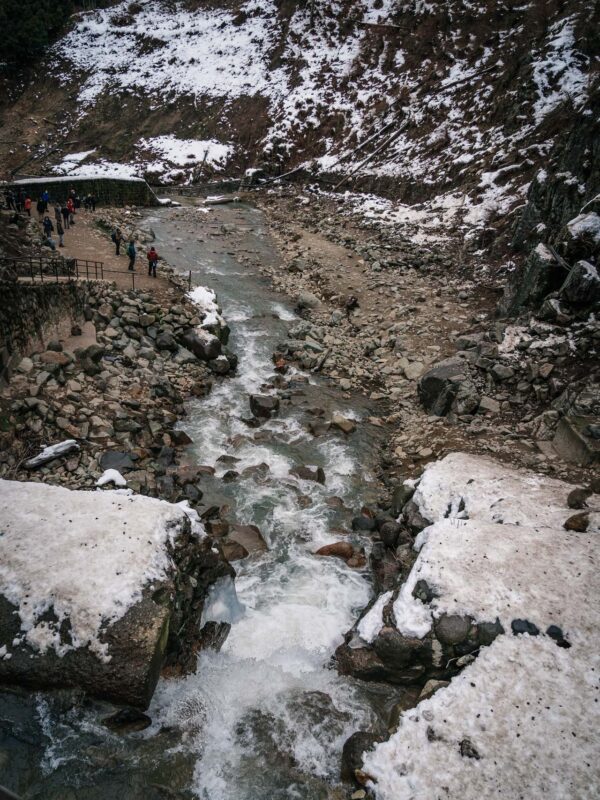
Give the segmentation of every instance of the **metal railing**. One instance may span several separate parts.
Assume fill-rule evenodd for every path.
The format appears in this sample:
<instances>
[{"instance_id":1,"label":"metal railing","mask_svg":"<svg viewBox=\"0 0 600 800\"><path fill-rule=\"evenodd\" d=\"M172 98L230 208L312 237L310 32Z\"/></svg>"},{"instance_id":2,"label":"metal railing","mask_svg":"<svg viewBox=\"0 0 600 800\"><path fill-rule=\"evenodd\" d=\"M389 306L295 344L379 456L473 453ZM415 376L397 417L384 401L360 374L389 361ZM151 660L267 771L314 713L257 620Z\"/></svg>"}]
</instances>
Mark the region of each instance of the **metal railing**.
<instances>
[{"instance_id":1,"label":"metal railing","mask_svg":"<svg viewBox=\"0 0 600 800\"><path fill-rule=\"evenodd\" d=\"M0 281L12 281L25 280L33 283L90 281L91 280L111 280L111 275L124 275L131 279L131 286L135 291L136 275L144 274L133 270L115 270L105 267L103 262L77 258L51 257L19 257L15 258L0 256ZM187 277L188 291L192 288L191 269Z\"/></svg>"}]
</instances>

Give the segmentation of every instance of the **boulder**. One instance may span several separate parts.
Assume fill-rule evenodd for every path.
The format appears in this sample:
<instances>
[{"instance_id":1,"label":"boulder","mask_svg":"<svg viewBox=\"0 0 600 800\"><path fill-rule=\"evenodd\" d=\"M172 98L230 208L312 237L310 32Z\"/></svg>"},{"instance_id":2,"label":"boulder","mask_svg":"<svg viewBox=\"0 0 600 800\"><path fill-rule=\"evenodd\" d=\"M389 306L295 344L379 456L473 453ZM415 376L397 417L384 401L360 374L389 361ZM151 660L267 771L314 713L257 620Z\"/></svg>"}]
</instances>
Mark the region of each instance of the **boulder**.
<instances>
[{"instance_id":1,"label":"boulder","mask_svg":"<svg viewBox=\"0 0 600 800\"><path fill-rule=\"evenodd\" d=\"M375 733L363 731L357 731L350 736L344 744L342 752L341 779L348 782L362 782L362 775L363 757L364 753L373 749L376 744L383 741L383 737Z\"/></svg>"},{"instance_id":2,"label":"boulder","mask_svg":"<svg viewBox=\"0 0 600 800\"><path fill-rule=\"evenodd\" d=\"M249 399L251 412L255 417L264 418L268 418L273 415L279 410L280 402L278 397L274 395L250 395Z\"/></svg>"},{"instance_id":3,"label":"boulder","mask_svg":"<svg viewBox=\"0 0 600 800\"><path fill-rule=\"evenodd\" d=\"M290 470L289 474L301 479L320 483L324 485L326 480L324 471L322 467L312 467L303 465L295 467Z\"/></svg>"},{"instance_id":4,"label":"boulder","mask_svg":"<svg viewBox=\"0 0 600 800\"><path fill-rule=\"evenodd\" d=\"M0 540L0 558L15 580L0 583L0 648L6 654L0 660L0 682L25 686L36 690L57 687L77 687L97 697L139 708L147 708L163 665L188 669L194 665L199 641L198 614L210 586L220 578L233 575L233 570L212 547L211 539L199 537L200 530L180 507L140 495L126 496L114 491L79 492L44 484L0 481L0 509L6 529ZM19 556L24 549L37 555L25 561ZM54 569L46 569L51 560Z\"/></svg>"},{"instance_id":5,"label":"boulder","mask_svg":"<svg viewBox=\"0 0 600 800\"><path fill-rule=\"evenodd\" d=\"M460 384L467 379L466 364L459 358L449 358L437 363L421 377L418 383L418 392L420 400L427 411L436 416L444 416L450 409L458 393Z\"/></svg>"},{"instance_id":6,"label":"boulder","mask_svg":"<svg viewBox=\"0 0 600 800\"><path fill-rule=\"evenodd\" d=\"M199 360L207 362L214 360L221 354L222 346L221 342L218 337L200 328L194 330L190 329L186 331L181 335L179 340L182 345L196 356Z\"/></svg>"},{"instance_id":7,"label":"boulder","mask_svg":"<svg viewBox=\"0 0 600 800\"><path fill-rule=\"evenodd\" d=\"M349 542L341 541L320 547L315 553L315 555L322 556L327 556L340 558L346 561L352 557L354 553L354 548Z\"/></svg>"},{"instance_id":8,"label":"boulder","mask_svg":"<svg viewBox=\"0 0 600 800\"><path fill-rule=\"evenodd\" d=\"M337 428L346 434L350 434L356 430L356 423L352 420L345 417L338 412L333 412L331 420L331 425Z\"/></svg>"},{"instance_id":9,"label":"boulder","mask_svg":"<svg viewBox=\"0 0 600 800\"><path fill-rule=\"evenodd\" d=\"M231 524L228 535L224 541L230 543L234 542L245 549L246 553L251 555L268 551L268 547L258 527L253 525Z\"/></svg>"},{"instance_id":10,"label":"boulder","mask_svg":"<svg viewBox=\"0 0 600 800\"><path fill-rule=\"evenodd\" d=\"M300 309L312 309L317 307L321 304L317 296L312 293L307 291L303 291L298 295L297 302L297 307Z\"/></svg>"},{"instance_id":11,"label":"boulder","mask_svg":"<svg viewBox=\"0 0 600 800\"><path fill-rule=\"evenodd\" d=\"M130 454L125 452L113 451L105 451L100 458L99 464L101 469L105 471L110 469L114 469L120 472L124 472L136 468Z\"/></svg>"}]
</instances>

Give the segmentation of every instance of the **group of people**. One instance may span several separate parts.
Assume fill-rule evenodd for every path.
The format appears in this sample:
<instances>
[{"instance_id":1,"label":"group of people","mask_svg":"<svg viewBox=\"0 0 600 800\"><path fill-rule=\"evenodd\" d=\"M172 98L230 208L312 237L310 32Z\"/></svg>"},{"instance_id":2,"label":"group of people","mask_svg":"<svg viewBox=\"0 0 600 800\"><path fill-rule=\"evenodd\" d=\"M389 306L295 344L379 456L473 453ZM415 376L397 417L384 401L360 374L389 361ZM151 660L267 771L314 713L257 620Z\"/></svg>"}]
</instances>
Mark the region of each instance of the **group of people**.
<instances>
[{"instance_id":1,"label":"group of people","mask_svg":"<svg viewBox=\"0 0 600 800\"><path fill-rule=\"evenodd\" d=\"M147 252L146 256L148 263L148 276L157 277L157 268L159 256L154 246L151 246ZM138 252L136 248L134 239L133 238L128 241L125 253L129 259L128 270L134 272ZM115 245L115 252L118 257L120 254L121 247L125 240L119 227L115 227L111 233L111 239Z\"/></svg>"},{"instance_id":2,"label":"group of people","mask_svg":"<svg viewBox=\"0 0 600 800\"><path fill-rule=\"evenodd\" d=\"M44 234L43 245L48 247L52 250L56 250L56 243L53 237L54 232L58 238L58 247L64 247L64 241L65 231L75 224L75 215L82 206L82 202L75 189L71 187L65 202L56 202L53 207L53 219L49 212L50 200L50 195L47 189L40 194L36 203L36 209ZM33 201L30 194L21 188L14 190L9 188L4 192L6 208L17 213L24 213L31 217ZM83 206L87 211L96 211L97 197L92 193L88 193L83 200Z\"/></svg>"}]
</instances>

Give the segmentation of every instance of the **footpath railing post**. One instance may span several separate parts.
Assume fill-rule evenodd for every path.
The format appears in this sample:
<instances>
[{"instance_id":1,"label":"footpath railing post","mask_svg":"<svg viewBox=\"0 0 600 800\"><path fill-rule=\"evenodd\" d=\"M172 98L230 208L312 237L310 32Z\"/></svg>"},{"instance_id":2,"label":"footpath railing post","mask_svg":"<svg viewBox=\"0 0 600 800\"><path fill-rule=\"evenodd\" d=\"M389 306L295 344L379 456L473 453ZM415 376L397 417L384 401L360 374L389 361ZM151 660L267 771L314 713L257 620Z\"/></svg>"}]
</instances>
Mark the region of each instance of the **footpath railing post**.
<instances>
[{"instance_id":1,"label":"footpath railing post","mask_svg":"<svg viewBox=\"0 0 600 800\"><path fill-rule=\"evenodd\" d=\"M188 283L188 288L190 292L192 287L191 269L189 272Z\"/></svg>"},{"instance_id":2,"label":"footpath railing post","mask_svg":"<svg viewBox=\"0 0 600 800\"><path fill-rule=\"evenodd\" d=\"M86 280L89 281L89 263L87 259L86 262Z\"/></svg>"}]
</instances>

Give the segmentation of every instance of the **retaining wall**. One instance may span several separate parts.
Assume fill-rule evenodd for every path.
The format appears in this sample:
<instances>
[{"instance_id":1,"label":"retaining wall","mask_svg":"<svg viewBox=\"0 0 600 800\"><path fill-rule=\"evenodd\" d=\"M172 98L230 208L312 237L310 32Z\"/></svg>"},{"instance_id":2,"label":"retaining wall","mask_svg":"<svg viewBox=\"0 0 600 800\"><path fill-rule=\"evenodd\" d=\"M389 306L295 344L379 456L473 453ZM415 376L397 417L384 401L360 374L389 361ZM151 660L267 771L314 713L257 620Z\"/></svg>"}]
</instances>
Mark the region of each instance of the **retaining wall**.
<instances>
[{"instance_id":1,"label":"retaining wall","mask_svg":"<svg viewBox=\"0 0 600 800\"><path fill-rule=\"evenodd\" d=\"M22 189L29 193L34 202L41 195L44 190L48 190L52 202L65 202L69 191L72 186L82 200L87 194L94 194L99 205L123 206L127 205L146 206L158 206L158 201L150 186L142 179L125 179L90 177L84 178L50 176L46 177L21 179L8 184L14 190Z\"/></svg>"}]
</instances>

